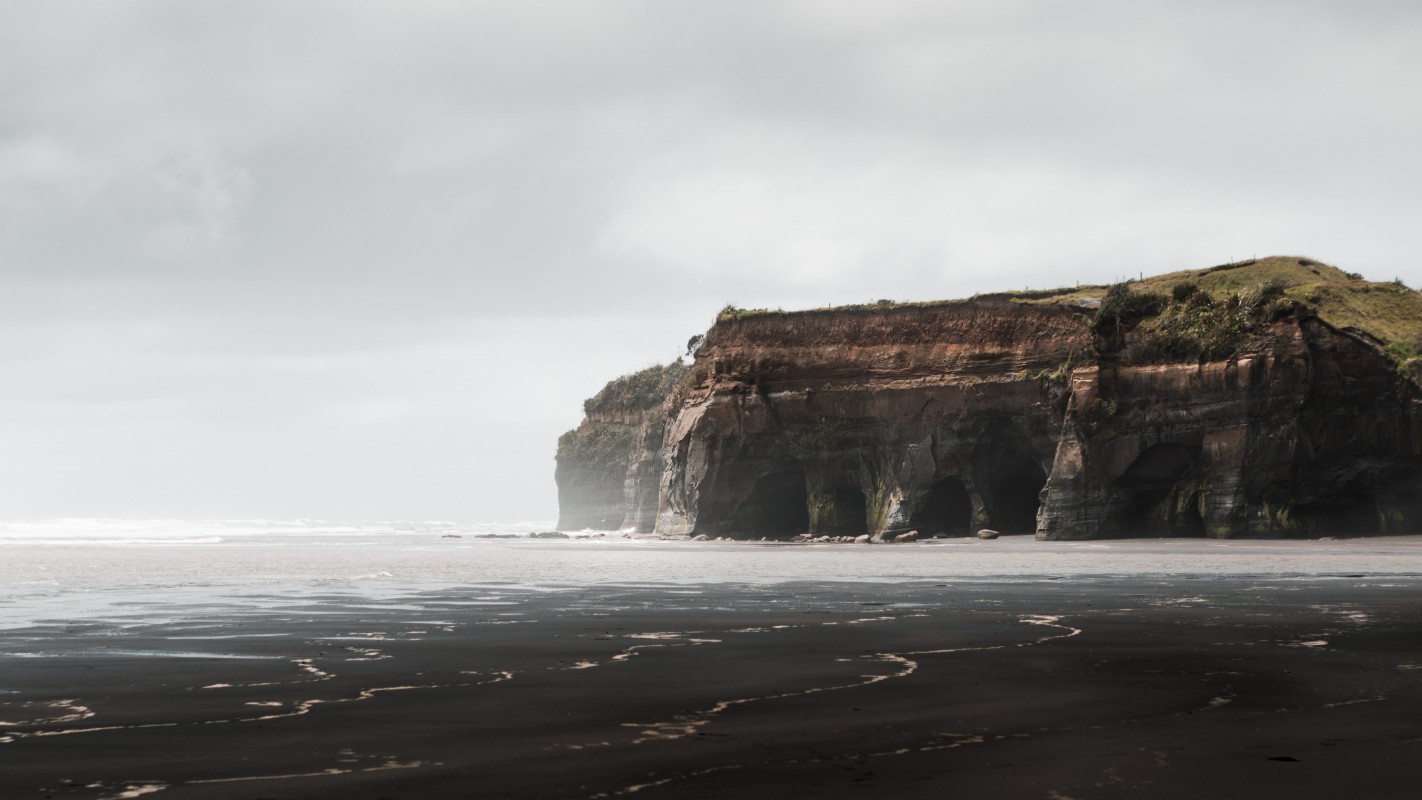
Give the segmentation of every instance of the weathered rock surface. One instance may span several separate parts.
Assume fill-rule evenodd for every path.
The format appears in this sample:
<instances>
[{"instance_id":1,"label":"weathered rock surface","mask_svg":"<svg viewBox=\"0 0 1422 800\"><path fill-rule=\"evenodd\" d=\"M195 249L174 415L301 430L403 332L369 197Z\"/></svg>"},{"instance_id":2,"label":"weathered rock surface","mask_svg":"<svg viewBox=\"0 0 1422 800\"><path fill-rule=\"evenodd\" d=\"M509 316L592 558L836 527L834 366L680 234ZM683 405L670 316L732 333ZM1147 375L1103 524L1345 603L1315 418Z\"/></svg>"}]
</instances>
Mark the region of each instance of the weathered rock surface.
<instances>
[{"instance_id":1,"label":"weathered rock surface","mask_svg":"<svg viewBox=\"0 0 1422 800\"><path fill-rule=\"evenodd\" d=\"M1422 529L1422 483L1419 479L1422 427L1417 386L1399 376L1384 353L1365 337L1335 329L1307 313L1272 324L1266 346L1230 359L1206 363L1121 366L1107 361L1073 371L1067 412L1039 520L1040 538L1092 538L1129 532L1135 535L1269 536L1386 533Z\"/></svg>"},{"instance_id":2,"label":"weathered rock surface","mask_svg":"<svg viewBox=\"0 0 1422 800\"><path fill-rule=\"evenodd\" d=\"M853 536L917 531L963 535L982 522L1017 534L1034 532L1037 498L1051 465L1065 401L1048 376L1090 343L1089 333L1071 308L1000 303L968 303L945 306L770 314L718 321L692 368L692 386L666 433L657 531L675 534Z\"/></svg>"},{"instance_id":3,"label":"weathered rock surface","mask_svg":"<svg viewBox=\"0 0 1422 800\"><path fill-rule=\"evenodd\" d=\"M625 527L672 536L891 540L912 529L925 537L969 535L981 528L1048 539L1183 535L1223 537L1385 533L1422 530L1422 392L1368 335L1331 326L1302 304L1274 303L1228 355L1146 360L1143 335L1126 323L1106 332L1081 306L990 301L721 315L688 373L663 404L593 409L579 431L622 424L619 454L593 458L559 442L560 527Z\"/></svg>"},{"instance_id":4,"label":"weathered rock surface","mask_svg":"<svg viewBox=\"0 0 1422 800\"><path fill-rule=\"evenodd\" d=\"M608 530L630 528L644 532L653 530L657 509L657 487L662 467L661 446L671 401L670 392L686 374L686 367L678 363L652 367L610 382L584 405L585 418L579 427L559 438L555 476L558 488L560 514L558 524L559 530Z\"/></svg>"}]
</instances>

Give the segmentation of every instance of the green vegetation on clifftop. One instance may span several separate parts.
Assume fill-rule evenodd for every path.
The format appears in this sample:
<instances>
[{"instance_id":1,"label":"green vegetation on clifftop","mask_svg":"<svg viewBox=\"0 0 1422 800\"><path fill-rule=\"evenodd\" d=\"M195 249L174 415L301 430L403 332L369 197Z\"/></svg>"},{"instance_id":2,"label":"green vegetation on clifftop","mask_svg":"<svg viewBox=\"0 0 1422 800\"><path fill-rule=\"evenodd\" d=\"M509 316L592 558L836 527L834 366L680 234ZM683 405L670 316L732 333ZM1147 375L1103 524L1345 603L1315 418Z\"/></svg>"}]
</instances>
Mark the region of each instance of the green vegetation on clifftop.
<instances>
[{"instance_id":1,"label":"green vegetation on clifftop","mask_svg":"<svg viewBox=\"0 0 1422 800\"><path fill-rule=\"evenodd\" d=\"M567 432L560 436L557 450L559 459L584 466L602 466L617 465L625 467L635 430L627 425L604 423L592 423Z\"/></svg>"},{"instance_id":2,"label":"green vegetation on clifftop","mask_svg":"<svg viewBox=\"0 0 1422 800\"><path fill-rule=\"evenodd\" d=\"M585 467L625 469L631 448L638 433L639 424L654 420L658 411L689 372L689 368L678 360L664 365L655 365L610 381L593 397L584 402L584 411L588 416L580 426L563 434L559 439L557 452L560 463L575 464Z\"/></svg>"},{"instance_id":3,"label":"green vegetation on clifftop","mask_svg":"<svg viewBox=\"0 0 1422 800\"><path fill-rule=\"evenodd\" d=\"M1376 283L1323 263L1302 257L1277 256L1201 269L1174 272L1129 282L1133 293L1169 296L1178 285L1193 284L1213 301L1228 302L1230 298L1264 286L1277 286L1283 297L1312 307L1321 319L1339 328L1355 328L1383 342L1399 363L1422 354L1422 292L1414 291L1398 281ZM1070 303L1093 307L1105 301L1110 286L1085 286L1050 297L1034 297L1038 292L1005 295L1018 303Z\"/></svg>"},{"instance_id":4,"label":"green vegetation on clifftop","mask_svg":"<svg viewBox=\"0 0 1422 800\"><path fill-rule=\"evenodd\" d=\"M1152 291L1135 291L1131 284L1118 284L1108 290L1093 320L1092 328L1110 350L1118 350L1124 343L1126 360L1133 363L1161 363L1230 358L1257 344L1266 325L1299 308L1303 304L1287 298L1280 282L1269 281L1219 299L1192 282L1176 283L1168 294ZM1126 329L1133 332L1128 340L1120 336Z\"/></svg>"},{"instance_id":5,"label":"green vegetation on clifftop","mask_svg":"<svg viewBox=\"0 0 1422 800\"><path fill-rule=\"evenodd\" d=\"M687 373L690 368L678 360L664 365L654 365L639 371L622 376L609 382L594 396L584 401L584 412L620 410L649 410L658 406L670 395L673 388Z\"/></svg>"}]
</instances>

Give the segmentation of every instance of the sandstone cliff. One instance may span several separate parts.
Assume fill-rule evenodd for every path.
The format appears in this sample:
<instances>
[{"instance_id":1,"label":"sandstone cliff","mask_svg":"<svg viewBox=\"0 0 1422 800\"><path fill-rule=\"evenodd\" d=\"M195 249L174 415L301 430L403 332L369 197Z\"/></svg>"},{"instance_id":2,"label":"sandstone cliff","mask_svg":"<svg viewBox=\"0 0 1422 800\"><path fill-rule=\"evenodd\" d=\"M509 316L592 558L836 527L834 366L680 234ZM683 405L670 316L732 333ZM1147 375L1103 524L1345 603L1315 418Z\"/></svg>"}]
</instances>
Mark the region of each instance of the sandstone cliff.
<instances>
[{"instance_id":1,"label":"sandstone cliff","mask_svg":"<svg viewBox=\"0 0 1422 800\"><path fill-rule=\"evenodd\" d=\"M657 484L661 469L660 450L673 389L688 371L683 364L655 365L609 382L598 394L584 403L585 418L578 428L563 434L558 443L555 474L558 490L560 512L558 527L563 530L636 528L649 531L656 520Z\"/></svg>"},{"instance_id":2,"label":"sandstone cliff","mask_svg":"<svg viewBox=\"0 0 1422 800\"><path fill-rule=\"evenodd\" d=\"M1422 297L1402 286L1369 283L1308 260L1279 258L1151 279L1134 285L908 305L889 304L799 312L722 312L677 391L667 382L661 403L646 402L631 411L597 404L581 428L560 442L558 475L564 527L628 527L665 534L752 537L920 533L960 535L980 527L1059 539L1154 535L1265 536L1383 533L1422 529L1422 393L1407 371L1417 366L1416 335L1422 331ZM1380 307L1376 328L1392 336L1391 342L1337 322L1364 323ZM579 443L615 431L619 437L595 457Z\"/></svg>"}]
</instances>

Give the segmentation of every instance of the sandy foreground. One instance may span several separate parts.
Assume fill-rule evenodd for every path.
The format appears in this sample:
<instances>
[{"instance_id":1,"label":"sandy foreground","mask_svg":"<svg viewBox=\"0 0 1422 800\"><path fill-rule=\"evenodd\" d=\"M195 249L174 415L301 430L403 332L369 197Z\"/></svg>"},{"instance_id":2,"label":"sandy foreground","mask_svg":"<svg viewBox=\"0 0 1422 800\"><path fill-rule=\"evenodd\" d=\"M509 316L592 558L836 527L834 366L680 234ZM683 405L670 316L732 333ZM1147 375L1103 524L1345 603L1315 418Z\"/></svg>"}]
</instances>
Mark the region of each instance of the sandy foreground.
<instances>
[{"instance_id":1,"label":"sandy foreground","mask_svg":"<svg viewBox=\"0 0 1422 800\"><path fill-rule=\"evenodd\" d=\"M9 798L159 798L690 797L1416 797L1422 737L1422 580L1407 577L1023 579L949 583L782 583L770 585L586 586L553 591L487 586L371 598L343 592L292 602L192 605L160 619L48 622L0 636L0 795Z\"/></svg>"}]
</instances>

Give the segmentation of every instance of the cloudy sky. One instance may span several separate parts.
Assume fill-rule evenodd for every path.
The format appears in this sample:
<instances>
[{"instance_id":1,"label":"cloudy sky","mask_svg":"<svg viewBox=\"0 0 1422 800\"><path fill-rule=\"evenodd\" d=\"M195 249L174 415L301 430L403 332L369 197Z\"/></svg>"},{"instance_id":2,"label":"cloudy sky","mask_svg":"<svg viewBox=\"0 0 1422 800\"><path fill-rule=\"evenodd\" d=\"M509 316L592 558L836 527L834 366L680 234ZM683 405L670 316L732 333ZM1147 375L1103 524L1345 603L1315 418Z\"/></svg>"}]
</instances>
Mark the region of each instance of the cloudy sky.
<instances>
[{"instance_id":1,"label":"cloudy sky","mask_svg":"<svg viewBox=\"0 0 1422 800\"><path fill-rule=\"evenodd\" d=\"M555 517L554 442L606 378L670 358L725 305L799 307L835 302L956 297L986 290L1096 282L1265 254L1306 254L1377 279L1422 283L1422 6L1411 2L957 2L573 0L562 2L19 2L0 10L0 516L517 520Z\"/></svg>"}]
</instances>

